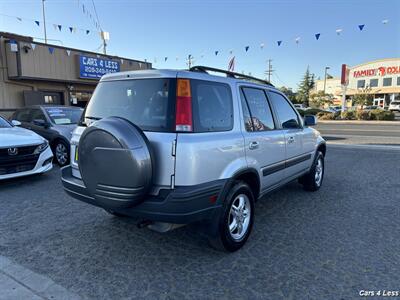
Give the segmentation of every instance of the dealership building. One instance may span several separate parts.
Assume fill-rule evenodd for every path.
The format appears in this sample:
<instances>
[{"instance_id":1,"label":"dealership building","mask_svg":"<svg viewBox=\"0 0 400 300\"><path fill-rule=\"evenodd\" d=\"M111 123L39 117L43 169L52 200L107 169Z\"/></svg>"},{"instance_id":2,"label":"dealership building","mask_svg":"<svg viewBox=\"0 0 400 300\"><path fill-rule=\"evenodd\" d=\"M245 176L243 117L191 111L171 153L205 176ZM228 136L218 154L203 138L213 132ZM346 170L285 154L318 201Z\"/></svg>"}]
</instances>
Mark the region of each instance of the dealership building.
<instances>
[{"instance_id":1,"label":"dealership building","mask_svg":"<svg viewBox=\"0 0 400 300\"><path fill-rule=\"evenodd\" d=\"M353 105L351 100L353 96L364 91L368 88L369 92L372 96L373 100L373 105L378 105L384 108L388 107L391 101L400 100L400 58L387 58L364 63L354 66L347 66L347 72L346 105L349 107ZM341 78L330 78L332 79L321 80L317 80L315 86L315 92L324 91L328 94L333 94L335 105L341 105L343 91L341 84Z\"/></svg>"},{"instance_id":2,"label":"dealership building","mask_svg":"<svg viewBox=\"0 0 400 300\"><path fill-rule=\"evenodd\" d=\"M84 107L91 96L101 76L106 73L133 70L149 69L153 66L148 62L90 52L82 50L35 42L32 37L22 36L4 32L0 32L0 114L7 115L17 108L35 104L53 104Z\"/></svg>"}]
</instances>

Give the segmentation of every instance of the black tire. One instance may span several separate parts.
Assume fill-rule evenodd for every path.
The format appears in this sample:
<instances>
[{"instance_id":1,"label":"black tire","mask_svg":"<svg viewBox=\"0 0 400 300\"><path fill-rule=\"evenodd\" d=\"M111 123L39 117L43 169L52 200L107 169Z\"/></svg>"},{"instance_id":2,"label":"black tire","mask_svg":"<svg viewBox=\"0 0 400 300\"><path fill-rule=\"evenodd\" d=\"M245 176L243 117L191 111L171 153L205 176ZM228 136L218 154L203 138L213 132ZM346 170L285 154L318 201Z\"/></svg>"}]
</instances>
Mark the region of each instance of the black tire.
<instances>
[{"instance_id":1,"label":"black tire","mask_svg":"<svg viewBox=\"0 0 400 300\"><path fill-rule=\"evenodd\" d=\"M300 178L299 177L299 181L303 186L304 190L309 191L315 191L319 190L322 185L324 176L325 170L324 156L322 152L318 151L316 154L313 164L310 171L305 175ZM321 173L318 169L322 167ZM317 172L319 172L320 172L319 177L318 175L317 177Z\"/></svg>"},{"instance_id":2,"label":"black tire","mask_svg":"<svg viewBox=\"0 0 400 300\"><path fill-rule=\"evenodd\" d=\"M215 222L218 222L217 227L217 231L215 235L209 237L209 241L211 246L216 249L229 252L233 252L238 250L245 244L251 233L254 219L254 198L251 188L244 182L238 180L231 188L224 200L223 209ZM250 208L250 212L248 212L249 218L244 235L238 239L233 238L232 234L229 227L229 222L234 218L231 213L232 204L237 202L240 195L244 195L247 197L248 203L244 200ZM243 212L241 217L243 219Z\"/></svg>"},{"instance_id":3,"label":"black tire","mask_svg":"<svg viewBox=\"0 0 400 300\"><path fill-rule=\"evenodd\" d=\"M54 154L55 159L57 163L60 167L66 166L66 165L70 164L70 148L69 144L62 140L57 140L54 144L53 152Z\"/></svg>"}]
</instances>

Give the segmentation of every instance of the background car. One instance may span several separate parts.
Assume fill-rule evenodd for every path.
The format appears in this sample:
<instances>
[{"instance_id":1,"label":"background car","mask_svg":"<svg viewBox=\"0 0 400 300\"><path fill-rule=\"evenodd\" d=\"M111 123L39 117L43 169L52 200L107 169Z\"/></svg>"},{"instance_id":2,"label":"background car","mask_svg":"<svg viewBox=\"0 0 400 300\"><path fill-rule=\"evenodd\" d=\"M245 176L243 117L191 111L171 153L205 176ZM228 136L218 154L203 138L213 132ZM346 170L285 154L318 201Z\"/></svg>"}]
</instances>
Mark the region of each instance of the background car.
<instances>
[{"instance_id":1,"label":"background car","mask_svg":"<svg viewBox=\"0 0 400 300\"><path fill-rule=\"evenodd\" d=\"M389 105L389 110L392 111L396 111L400 112L400 101L392 101Z\"/></svg>"},{"instance_id":2,"label":"background car","mask_svg":"<svg viewBox=\"0 0 400 300\"><path fill-rule=\"evenodd\" d=\"M35 133L26 129L15 126L20 124L18 121L14 121L14 124L8 121L0 116L0 180L29 175L43 173L52 169L52 163L53 155L46 140Z\"/></svg>"},{"instance_id":3,"label":"background car","mask_svg":"<svg viewBox=\"0 0 400 300\"><path fill-rule=\"evenodd\" d=\"M364 110L378 110L376 109L380 110L384 110L385 109L380 106L376 105L369 105L371 106L366 106L365 105Z\"/></svg>"},{"instance_id":4,"label":"background car","mask_svg":"<svg viewBox=\"0 0 400 300\"><path fill-rule=\"evenodd\" d=\"M57 162L60 166L64 166L70 164L70 142L73 131L80 119L83 110L82 108L61 106L40 106L38 105L19 109L12 115L11 120L16 120L20 122L22 127L32 130L43 137L48 140Z\"/></svg>"}]
</instances>

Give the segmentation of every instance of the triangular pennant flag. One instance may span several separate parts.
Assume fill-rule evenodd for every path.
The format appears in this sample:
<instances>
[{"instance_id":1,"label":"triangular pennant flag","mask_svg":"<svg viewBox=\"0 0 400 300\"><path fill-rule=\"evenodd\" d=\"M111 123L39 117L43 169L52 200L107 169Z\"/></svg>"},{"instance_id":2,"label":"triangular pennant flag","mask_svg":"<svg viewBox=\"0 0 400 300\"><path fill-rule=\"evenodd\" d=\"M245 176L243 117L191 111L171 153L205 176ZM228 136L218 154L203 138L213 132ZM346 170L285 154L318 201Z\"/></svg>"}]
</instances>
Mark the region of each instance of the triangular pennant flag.
<instances>
[{"instance_id":1,"label":"triangular pennant flag","mask_svg":"<svg viewBox=\"0 0 400 300\"><path fill-rule=\"evenodd\" d=\"M74 28L73 27L69 27L70 32L72 33L74 30Z\"/></svg>"},{"instance_id":2,"label":"triangular pennant flag","mask_svg":"<svg viewBox=\"0 0 400 300\"><path fill-rule=\"evenodd\" d=\"M90 30L86 30L86 31L87 36L90 32Z\"/></svg>"},{"instance_id":3,"label":"triangular pennant flag","mask_svg":"<svg viewBox=\"0 0 400 300\"><path fill-rule=\"evenodd\" d=\"M337 36L338 35L340 35L343 30L341 29L336 29Z\"/></svg>"},{"instance_id":4,"label":"triangular pennant flag","mask_svg":"<svg viewBox=\"0 0 400 300\"><path fill-rule=\"evenodd\" d=\"M57 26L60 32L62 29L62 25L59 25Z\"/></svg>"},{"instance_id":5,"label":"triangular pennant flag","mask_svg":"<svg viewBox=\"0 0 400 300\"><path fill-rule=\"evenodd\" d=\"M55 49L52 47L48 47L49 53L52 54L53 54Z\"/></svg>"},{"instance_id":6,"label":"triangular pennant flag","mask_svg":"<svg viewBox=\"0 0 400 300\"><path fill-rule=\"evenodd\" d=\"M231 55L233 52L232 48L229 52Z\"/></svg>"},{"instance_id":7,"label":"triangular pennant flag","mask_svg":"<svg viewBox=\"0 0 400 300\"><path fill-rule=\"evenodd\" d=\"M382 24L386 24L390 21L387 19L383 20L382 19Z\"/></svg>"},{"instance_id":8,"label":"triangular pennant flag","mask_svg":"<svg viewBox=\"0 0 400 300\"><path fill-rule=\"evenodd\" d=\"M361 32L364 28L365 24L362 24L358 25L358 27Z\"/></svg>"},{"instance_id":9,"label":"triangular pennant flag","mask_svg":"<svg viewBox=\"0 0 400 300\"><path fill-rule=\"evenodd\" d=\"M66 52L69 57L71 53L71 50L67 49Z\"/></svg>"},{"instance_id":10,"label":"triangular pennant flag","mask_svg":"<svg viewBox=\"0 0 400 300\"><path fill-rule=\"evenodd\" d=\"M298 44L300 40L300 37L299 37L295 38L296 45L297 44Z\"/></svg>"},{"instance_id":11,"label":"triangular pennant flag","mask_svg":"<svg viewBox=\"0 0 400 300\"><path fill-rule=\"evenodd\" d=\"M321 34L319 33L315 34L316 41L317 40L319 40Z\"/></svg>"},{"instance_id":12,"label":"triangular pennant flag","mask_svg":"<svg viewBox=\"0 0 400 300\"><path fill-rule=\"evenodd\" d=\"M166 62L168 58L169 57L165 57L164 60Z\"/></svg>"},{"instance_id":13,"label":"triangular pennant flag","mask_svg":"<svg viewBox=\"0 0 400 300\"><path fill-rule=\"evenodd\" d=\"M246 46L245 49L246 53L249 49L249 46Z\"/></svg>"},{"instance_id":14,"label":"triangular pennant flag","mask_svg":"<svg viewBox=\"0 0 400 300\"><path fill-rule=\"evenodd\" d=\"M265 45L264 43L261 43L260 46L261 49L263 49Z\"/></svg>"},{"instance_id":15,"label":"triangular pennant flag","mask_svg":"<svg viewBox=\"0 0 400 300\"><path fill-rule=\"evenodd\" d=\"M34 52L36 45L37 44L32 43L31 42L31 47Z\"/></svg>"},{"instance_id":16,"label":"triangular pennant flag","mask_svg":"<svg viewBox=\"0 0 400 300\"><path fill-rule=\"evenodd\" d=\"M22 20L22 18L18 17L17 16L17 20L21 22Z\"/></svg>"},{"instance_id":17,"label":"triangular pennant flag","mask_svg":"<svg viewBox=\"0 0 400 300\"><path fill-rule=\"evenodd\" d=\"M39 26L40 26L40 22L39 21L35 21L36 25Z\"/></svg>"},{"instance_id":18,"label":"triangular pennant flag","mask_svg":"<svg viewBox=\"0 0 400 300\"><path fill-rule=\"evenodd\" d=\"M219 52L220 51L215 51L215 55L217 56Z\"/></svg>"},{"instance_id":19,"label":"triangular pennant flag","mask_svg":"<svg viewBox=\"0 0 400 300\"><path fill-rule=\"evenodd\" d=\"M280 46L282 43L282 41L277 41L277 45Z\"/></svg>"}]
</instances>

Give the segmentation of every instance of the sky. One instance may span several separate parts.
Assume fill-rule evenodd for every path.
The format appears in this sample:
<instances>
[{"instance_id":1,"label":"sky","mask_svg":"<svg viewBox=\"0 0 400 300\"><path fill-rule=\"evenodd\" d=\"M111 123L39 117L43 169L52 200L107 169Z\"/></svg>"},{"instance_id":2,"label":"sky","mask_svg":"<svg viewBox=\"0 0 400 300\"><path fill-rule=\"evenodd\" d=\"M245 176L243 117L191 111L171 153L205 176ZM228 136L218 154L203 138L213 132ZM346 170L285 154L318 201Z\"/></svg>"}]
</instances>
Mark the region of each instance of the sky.
<instances>
[{"instance_id":1,"label":"sky","mask_svg":"<svg viewBox=\"0 0 400 300\"><path fill-rule=\"evenodd\" d=\"M95 21L94 3L102 30L111 33L107 53L124 57L152 62L154 68L187 68L186 59L189 54L193 56L195 65L204 65L226 69L230 58L235 55L235 71L248 73L261 78L266 78L265 71L268 67L268 59L272 59L273 74L271 80L274 85L291 87L295 90L307 67L318 77L323 78L325 66L330 66L329 75L340 76L341 63L345 63L351 66L378 59L400 57L400 1L392 0L319 0L283 0L279 1L243 0L67 0L45 0L45 8L48 37L52 43L69 47L101 52L101 41L93 21L82 11L82 3ZM42 17L42 0L0 0L0 30L39 38L43 38ZM71 34L67 26L91 30L88 35L82 30ZM63 24L61 32L53 28L53 24ZM362 24L366 25L361 32L357 26ZM317 32L321 34L319 40L314 37ZM341 35L337 35L336 29L342 29ZM40 28L35 24L34 20L40 21ZM8 16L21 17L21 21ZM278 39L282 41L281 46L277 46ZM386 25L381 22L388 19ZM297 44L295 38L300 38Z\"/></svg>"}]
</instances>

